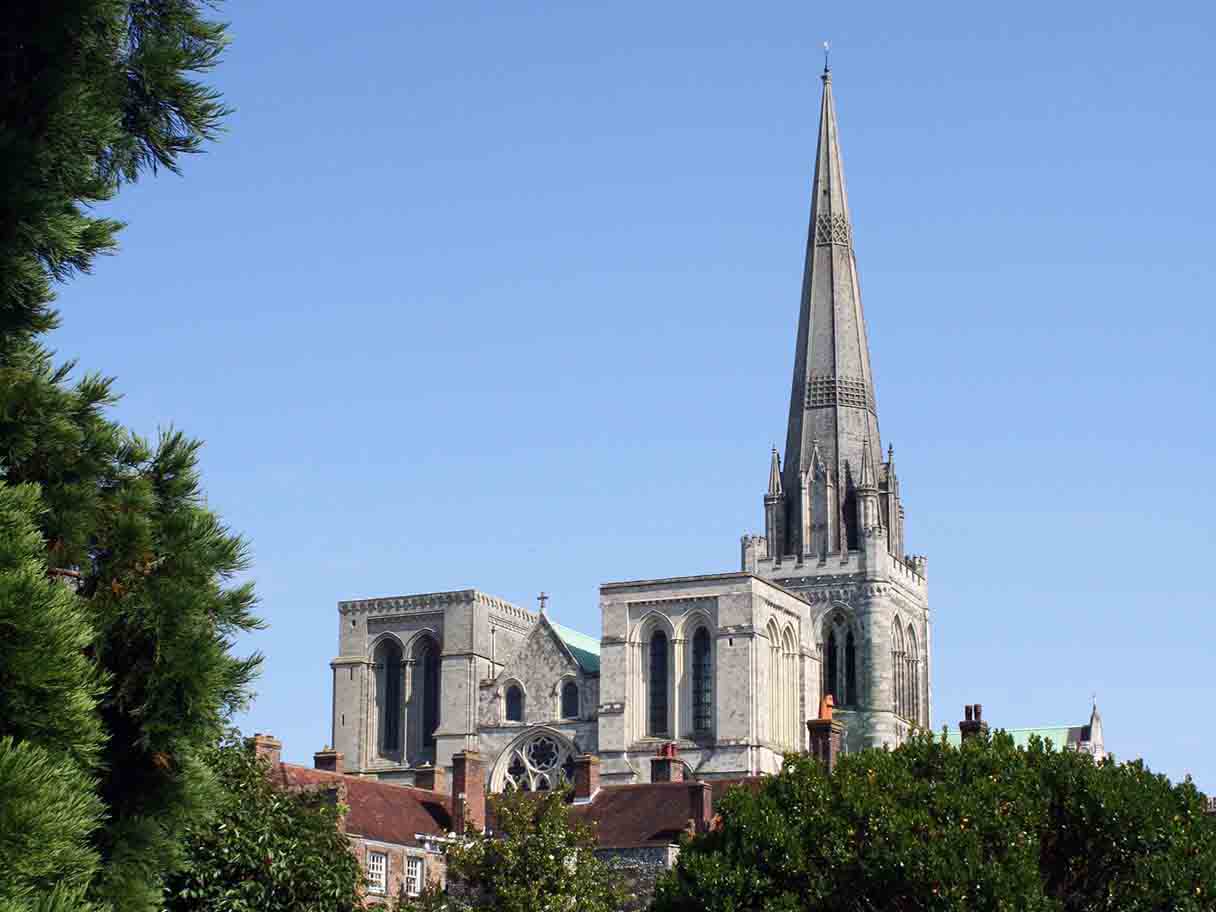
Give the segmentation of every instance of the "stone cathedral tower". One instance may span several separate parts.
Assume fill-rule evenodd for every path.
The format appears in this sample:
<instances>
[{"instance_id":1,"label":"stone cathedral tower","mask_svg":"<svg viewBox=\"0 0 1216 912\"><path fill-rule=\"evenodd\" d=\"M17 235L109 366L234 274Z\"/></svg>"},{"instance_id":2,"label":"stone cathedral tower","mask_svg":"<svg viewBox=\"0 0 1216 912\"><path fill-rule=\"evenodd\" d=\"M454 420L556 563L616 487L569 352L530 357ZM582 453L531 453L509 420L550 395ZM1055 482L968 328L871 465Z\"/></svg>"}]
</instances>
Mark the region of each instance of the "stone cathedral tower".
<instances>
[{"instance_id":1,"label":"stone cathedral tower","mask_svg":"<svg viewBox=\"0 0 1216 912\"><path fill-rule=\"evenodd\" d=\"M812 604L823 693L831 693L848 728L850 748L899 743L912 725L929 726L930 628L924 558L905 554L903 509L893 450L883 452L830 74L825 71L784 460L773 449L764 501L765 535L743 537L743 569L797 593Z\"/></svg>"},{"instance_id":2,"label":"stone cathedral tower","mask_svg":"<svg viewBox=\"0 0 1216 912\"><path fill-rule=\"evenodd\" d=\"M599 590L600 635L586 635L556 622L562 605L538 613L473 588L339 602L339 653L332 662L332 749L355 774L406 783L435 782L436 769L454 770L457 756L482 758L488 790L540 790L571 782L576 756L595 754L604 784L630 784L672 774L672 760L700 780L727 779L779 771L785 753L808 749L807 725L826 693L834 697L849 749L898 744L914 726L929 726L930 634L924 559L905 555L903 507L892 452L882 448L829 73L825 75L784 463L774 449L764 498L765 536L744 536L741 572L607 582Z\"/></svg>"}]
</instances>

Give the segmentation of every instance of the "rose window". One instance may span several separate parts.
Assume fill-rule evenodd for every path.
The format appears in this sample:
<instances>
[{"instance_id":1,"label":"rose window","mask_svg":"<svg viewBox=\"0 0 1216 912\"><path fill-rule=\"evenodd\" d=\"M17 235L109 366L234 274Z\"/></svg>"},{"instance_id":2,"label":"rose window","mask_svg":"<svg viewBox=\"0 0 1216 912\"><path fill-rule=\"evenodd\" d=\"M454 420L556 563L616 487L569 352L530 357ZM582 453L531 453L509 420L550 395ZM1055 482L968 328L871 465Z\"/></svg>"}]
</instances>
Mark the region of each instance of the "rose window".
<instances>
[{"instance_id":1,"label":"rose window","mask_svg":"<svg viewBox=\"0 0 1216 912\"><path fill-rule=\"evenodd\" d=\"M518 745L512 750L505 767L501 787L503 791L545 791L562 787L573 780L573 746L562 738L548 734L539 734Z\"/></svg>"}]
</instances>

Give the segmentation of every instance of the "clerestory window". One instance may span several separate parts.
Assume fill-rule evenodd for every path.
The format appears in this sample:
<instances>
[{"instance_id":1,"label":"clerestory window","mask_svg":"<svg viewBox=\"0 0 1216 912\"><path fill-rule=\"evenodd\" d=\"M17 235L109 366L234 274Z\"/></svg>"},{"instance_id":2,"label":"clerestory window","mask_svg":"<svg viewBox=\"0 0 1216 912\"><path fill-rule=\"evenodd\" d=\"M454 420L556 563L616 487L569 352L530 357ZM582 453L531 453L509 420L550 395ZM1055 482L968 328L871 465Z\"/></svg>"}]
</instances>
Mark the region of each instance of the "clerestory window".
<instances>
[{"instance_id":1,"label":"clerestory window","mask_svg":"<svg viewBox=\"0 0 1216 912\"><path fill-rule=\"evenodd\" d=\"M648 736L665 736L669 734L668 710L668 639L662 631L657 631L651 636L649 647L649 691Z\"/></svg>"},{"instance_id":2,"label":"clerestory window","mask_svg":"<svg viewBox=\"0 0 1216 912\"><path fill-rule=\"evenodd\" d=\"M709 631L703 627L694 634L692 654L693 718L694 733L702 734L710 732L712 727L712 645Z\"/></svg>"}]
</instances>

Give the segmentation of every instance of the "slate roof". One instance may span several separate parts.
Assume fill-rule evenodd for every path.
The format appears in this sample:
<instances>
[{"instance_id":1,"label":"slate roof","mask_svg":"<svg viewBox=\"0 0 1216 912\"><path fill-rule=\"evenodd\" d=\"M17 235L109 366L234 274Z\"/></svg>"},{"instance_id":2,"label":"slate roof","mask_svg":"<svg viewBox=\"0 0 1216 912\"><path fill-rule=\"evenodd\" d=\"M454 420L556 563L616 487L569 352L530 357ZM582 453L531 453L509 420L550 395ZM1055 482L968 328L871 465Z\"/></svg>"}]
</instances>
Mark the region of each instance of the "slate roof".
<instances>
[{"instance_id":1,"label":"slate roof","mask_svg":"<svg viewBox=\"0 0 1216 912\"><path fill-rule=\"evenodd\" d=\"M563 626L550 620L549 625L570 651L584 672L598 674L600 670L600 640Z\"/></svg>"},{"instance_id":2,"label":"slate roof","mask_svg":"<svg viewBox=\"0 0 1216 912\"><path fill-rule=\"evenodd\" d=\"M345 803L350 808L344 823L348 834L397 845L414 846L418 844L417 835L444 836L452 829L450 798L430 791L289 764L282 763L272 769L271 774L276 784L287 789L318 789L343 784L347 787Z\"/></svg>"}]
</instances>

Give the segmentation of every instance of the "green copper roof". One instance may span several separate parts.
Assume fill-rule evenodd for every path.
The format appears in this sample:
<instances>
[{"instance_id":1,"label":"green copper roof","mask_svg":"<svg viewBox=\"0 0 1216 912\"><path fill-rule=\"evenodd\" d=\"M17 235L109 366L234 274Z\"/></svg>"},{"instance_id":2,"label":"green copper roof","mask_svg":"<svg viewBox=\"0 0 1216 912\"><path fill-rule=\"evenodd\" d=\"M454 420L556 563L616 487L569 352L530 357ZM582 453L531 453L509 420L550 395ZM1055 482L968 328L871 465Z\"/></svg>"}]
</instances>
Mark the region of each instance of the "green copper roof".
<instances>
[{"instance_id":1,"label":"green copper roof","mask_svg":"<svg viewBox=\"0 0 1216 912\"><path fill-rule=\"evenodd\" d=\"M600 640L565 627L549 620L550 626L571 652L584 672L595 673L600 672Z\"/></svg>"},{"instance_id":2,"label":"green copper roof","mask_svg":"<svg viewBox=\"0 0 1216 912\"><path fill-rule=\"evenodd\" d=\"M1075 726L1062 725L1036 728L1011 728L1003 730L1012 737L1016 747L1028 747L1031 737L1036 735L1044 740L1050 740L1053 748L1058 749L1080 740L1080 730L1084 727L1079 725ZM956 746L961 743L961 736L958 730L947 731L947 742ZM1077 731L1078 738L1069 739L1070 731Z\"/></svg>"}]
</instances>

